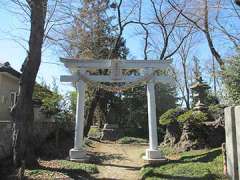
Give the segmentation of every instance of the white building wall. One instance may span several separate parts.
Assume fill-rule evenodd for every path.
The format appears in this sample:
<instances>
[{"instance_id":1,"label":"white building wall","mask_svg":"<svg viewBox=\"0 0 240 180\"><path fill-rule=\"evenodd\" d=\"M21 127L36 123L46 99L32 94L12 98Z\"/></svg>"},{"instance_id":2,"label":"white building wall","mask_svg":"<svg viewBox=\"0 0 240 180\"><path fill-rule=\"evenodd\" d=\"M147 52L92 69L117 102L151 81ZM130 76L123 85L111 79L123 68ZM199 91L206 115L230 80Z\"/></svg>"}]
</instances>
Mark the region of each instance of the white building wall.
<instances>
[{"instance_id":1,"label":"white building wall","mask_svg":"<svg viewBox=\"0 0 240 180\"><path fill-rule=\"evenodd\" d=\"M8 74L2 73L0 73L0 121L6 121L11 120L10 111L11 106L10 105L10 96L11 92L18 92L18 79L7 75Z\"/></svg>"}]
</instances>

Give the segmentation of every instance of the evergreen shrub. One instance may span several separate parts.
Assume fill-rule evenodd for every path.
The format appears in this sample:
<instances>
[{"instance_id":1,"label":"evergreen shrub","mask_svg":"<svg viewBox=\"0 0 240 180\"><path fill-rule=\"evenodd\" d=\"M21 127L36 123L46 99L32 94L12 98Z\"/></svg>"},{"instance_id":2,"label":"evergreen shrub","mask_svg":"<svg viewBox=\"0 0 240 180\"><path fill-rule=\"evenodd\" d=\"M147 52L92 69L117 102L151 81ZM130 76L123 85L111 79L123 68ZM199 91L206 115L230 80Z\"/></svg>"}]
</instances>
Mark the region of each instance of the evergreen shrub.
<instances>
[{"instance_id":1,"label":"evergreen shrub","mask_svg":"<svg viewBox=\"0 0 240 180\"><path fill-rule=\"evenodd\" d=\"M190 111L188 111L181 115L177 117L177 121L182 123L187 122L194 122L198 123L199 122L203 122L208 120L208 115L209 114L198 111L188 110Z\"/></svg>"},{"instance_id":2,"label":"evergreen shrub","mask_svg":"<svg viewBox=\"0 0 240 180\"><path fill-rule=\"evenodd\" d=\"M178 116L184 113L184 110L180 108L173 108L175 109L170 109L167 111L162 115L160 117L159 123L162 125L167 125L172 123L176 121Z\"/></svg>"}]
</instances>

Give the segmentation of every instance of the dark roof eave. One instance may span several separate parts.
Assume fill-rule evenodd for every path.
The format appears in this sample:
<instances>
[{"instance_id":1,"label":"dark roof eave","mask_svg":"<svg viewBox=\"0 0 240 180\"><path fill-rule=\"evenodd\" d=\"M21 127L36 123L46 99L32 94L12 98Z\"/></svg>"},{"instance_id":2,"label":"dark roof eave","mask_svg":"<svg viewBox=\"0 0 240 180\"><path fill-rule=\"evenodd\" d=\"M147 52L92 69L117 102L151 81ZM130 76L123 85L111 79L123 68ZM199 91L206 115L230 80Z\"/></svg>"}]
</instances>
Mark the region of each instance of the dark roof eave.
<instances>
[{"instance_id":1,"label":"dark roof eave","mask_svg":"<svg viewBox=\"0 0 240 180\"><path fill-rule=\"evenodd\" d=\"M21 77L21 73L17 71L10 67L9 67L4 66L0 67L0 72L5 72L10 74L19 79Z\"/></svg>"}]
</instances>

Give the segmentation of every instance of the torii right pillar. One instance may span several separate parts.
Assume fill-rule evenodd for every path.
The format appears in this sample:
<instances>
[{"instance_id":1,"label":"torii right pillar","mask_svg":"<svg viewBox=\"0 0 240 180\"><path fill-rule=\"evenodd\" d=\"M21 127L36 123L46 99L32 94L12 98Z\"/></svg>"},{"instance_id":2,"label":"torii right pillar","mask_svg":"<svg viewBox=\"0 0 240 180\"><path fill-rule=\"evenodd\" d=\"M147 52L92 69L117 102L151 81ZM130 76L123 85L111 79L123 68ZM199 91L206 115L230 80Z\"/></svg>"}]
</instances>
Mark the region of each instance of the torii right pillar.
<instances>
[{"instance_id":1,"label":"torii right pillar","mask_svg":"<svg viewBox=\"0 0 240 180\"><path fill-rule=\"evenodd\" d=\"M156 111L155 90L155 85L154 80L152 80L147 83L147 93L148 111L148 117L149 135L149 147L150 148L146 149L146 155L142 158L150 163L158 163L165 162L166 160L161 154L160 150L158 148L158 139L157 130Z\"/></svg>"}]
</instances>

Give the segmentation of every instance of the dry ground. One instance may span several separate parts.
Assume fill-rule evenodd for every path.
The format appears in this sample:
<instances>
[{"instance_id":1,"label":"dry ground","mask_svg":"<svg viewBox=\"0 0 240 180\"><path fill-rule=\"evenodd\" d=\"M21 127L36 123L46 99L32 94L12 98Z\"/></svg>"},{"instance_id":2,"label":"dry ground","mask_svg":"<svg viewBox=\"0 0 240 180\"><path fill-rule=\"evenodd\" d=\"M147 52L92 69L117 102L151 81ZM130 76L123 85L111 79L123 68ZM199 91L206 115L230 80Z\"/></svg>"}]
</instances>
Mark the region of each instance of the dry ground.
<instances>
[{"instance_id":1,"label":"dry ground","mask_svg":"<svg viewBox=\"0 0 240 180\"><path fill-rule=\"evenodd\" d=\"M97 179L114 179L119 180L121 179L134 180L138 179L140 170L144 164L144 162L141 156L144 152L147 147L146 145L121 144L109 143L101 143L97 142L93 144L92 143L92 148L90 150L95 156L99 162L97 164L99 172L99 173L95 175L96 180Z\"/></svg>"}]
</instances>

